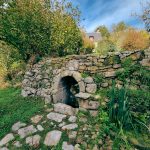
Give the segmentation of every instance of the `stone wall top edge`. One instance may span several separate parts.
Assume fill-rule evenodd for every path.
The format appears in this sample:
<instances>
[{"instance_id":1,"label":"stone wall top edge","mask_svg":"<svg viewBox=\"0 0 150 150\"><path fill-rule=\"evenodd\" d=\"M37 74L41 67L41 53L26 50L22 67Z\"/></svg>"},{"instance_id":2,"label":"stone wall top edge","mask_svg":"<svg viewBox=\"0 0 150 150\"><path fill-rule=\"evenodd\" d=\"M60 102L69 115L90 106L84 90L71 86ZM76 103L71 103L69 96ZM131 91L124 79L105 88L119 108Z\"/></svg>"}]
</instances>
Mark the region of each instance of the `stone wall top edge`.
<instances>
[{"instance_id":1,"label":"stone wall top edge","mask_svg":"<svg viewBox=\"0 0 150 150\"><path fill-rule=\"evenodd\" d=\"M107 55L102 55L94 53L92 54L87 54L73 55L68 55L63 57L45 57L45 59L51 59L55 60L56 59L57 61L58 58L61 59L77 58L81 59L79 58L83 59L81 58L92 57L103 57L101 58L106 57L112 55L126 54L128 54L126 53L131 54L139 52L142 52L146 50L135 50L133 51L126 51L112 52L108 52Z\"/></svg>"}]
</instances>

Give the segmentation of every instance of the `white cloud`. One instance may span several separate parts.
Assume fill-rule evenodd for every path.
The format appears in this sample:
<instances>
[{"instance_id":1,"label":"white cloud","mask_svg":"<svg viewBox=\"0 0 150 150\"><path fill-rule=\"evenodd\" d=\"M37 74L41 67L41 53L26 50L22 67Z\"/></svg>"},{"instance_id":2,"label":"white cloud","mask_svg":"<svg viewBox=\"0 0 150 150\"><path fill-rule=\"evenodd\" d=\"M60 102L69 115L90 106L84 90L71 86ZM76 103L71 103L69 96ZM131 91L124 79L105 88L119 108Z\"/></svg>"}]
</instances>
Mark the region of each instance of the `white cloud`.
<instances>
[{"instance_id":1,"label":"white cloud","mask_svg":"<svg viewBox=\"0 0 150 150\"><path fill-rule=\"evenodd\" d=\"M121 1L123 0L107 1L105 2L101 0L96 0L98 1L94 1L90 6L85 6L88 8L84 8L83 13L86 19L82 24L85 25L86 28L88 32L92 31L99 25L105 25L110 28L111 25L115 23L117 23L121 21L126 21L124 22L129 23L135 19L133 15L132 17L131 14L136 12L139 13L141 9L141 8L140 4L141 0L127 0ZM134 26L138 27L138 28L142 26L142 24L137 20L135 25ZM87 3L83 0L81 4L82 5L87 5ZM79 0L78 1L79 3Z\"/></svg>"}]
</instances>

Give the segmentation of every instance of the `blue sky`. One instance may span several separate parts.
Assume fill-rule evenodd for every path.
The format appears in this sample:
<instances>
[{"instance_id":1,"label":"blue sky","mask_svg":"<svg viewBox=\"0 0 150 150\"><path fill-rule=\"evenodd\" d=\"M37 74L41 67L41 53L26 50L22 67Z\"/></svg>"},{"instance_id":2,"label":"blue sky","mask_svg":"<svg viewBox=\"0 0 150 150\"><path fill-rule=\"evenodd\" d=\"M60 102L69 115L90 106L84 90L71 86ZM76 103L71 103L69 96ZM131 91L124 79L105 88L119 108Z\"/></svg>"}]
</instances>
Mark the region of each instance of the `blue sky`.
<instances>
[{"instance_id":1,"label":"blue sky","mask_svg":"<svg viewBox=\"0 0 150 150\"><path fill-rule=\"evenodd\" d=\"M127 24L137 28L140 29L144 28L144 25L137 17L130 15L136 12L137 13L141 13L141 7L140 3L142 2L142 3L146 1L147 0L70 0L72 1L74 5L78 5L82 13L81 18L82 18L81 25L85 28L87 32L91 32L94 31L97 26L101 25L105 25L110 29L113 23L114 24L115 24L121 21L123 21Z\"/></svg>"}]
</instances>

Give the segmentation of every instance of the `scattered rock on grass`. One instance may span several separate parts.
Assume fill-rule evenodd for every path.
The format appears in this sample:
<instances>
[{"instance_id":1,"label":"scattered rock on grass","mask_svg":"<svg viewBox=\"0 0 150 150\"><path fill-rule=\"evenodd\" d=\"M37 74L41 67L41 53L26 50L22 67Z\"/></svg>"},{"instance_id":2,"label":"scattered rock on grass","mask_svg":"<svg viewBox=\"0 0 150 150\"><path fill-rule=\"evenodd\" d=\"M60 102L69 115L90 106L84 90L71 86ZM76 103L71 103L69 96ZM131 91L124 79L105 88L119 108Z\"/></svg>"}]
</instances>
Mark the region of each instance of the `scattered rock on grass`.
<instances>
[{"instance_id":1,"label":"scattered rock on grass","mask_svg":"<svg viewBox=\"0 0 150 150\"><path fill-rule=\"evenodd\" d=\"M43 117L42 115L37 115L31 118L32 123L38 124L36 123L40 122Z\"/></svg>"},{"instance_id":2,"label":"scattered rock on grass","mask_svg":"<svg viewBox=\"0 0 150 150\"><path fill-rule=\"evenodd\" d=\"M81 150L80 145L78 144L75 145L75 150Z\"/></svg>"},{"instance_id":3,"label":"scattered rock on grass","mask_svg":"<svg viewBox=\"0 0 150 150\"><path fill-rule=\"evenodd\" d=\"M75 124L72 124L66 125L62 127L62 130L72 130L78 128L78 125L74 123Z\"/></svg>"},{"instance_id":4,"label":"scattered rock on grass","mask_svg":"<svg viewBox=\"0 0 150 150\"><path fill-rule=\"evenodd\" d=\"M63 142L62 149L63 150L74 150L74 146L73 145L69 145L67 142Z\"/></svg>"},{"instance_id":5,"label":"scattered rock on grass","mask_svg":"<svg viewBox=\"0 0 150 150\"><path fill-rule=\"evenodd\" d=\"M62 120L66 118L66 115L61 114L52 112L48 114L47 117L48 119L58 122L62 122Z\"/></svg>"},{"instance_id":6,"label":"scattered rock on grass","mask_svg":"<svg viewBox=\"0 0 150 150\"><path fill-rule=\"evenodd\" d=\"M77 131L70 131L68 134L69 139L75 139L77 135Z\"/></svg>"},{"instance_id":7,"label":"scattered rock on grass","mask_svg":"<svg viewBox=\"0 0 150 150\"><path fill-rule=\"evenodd\" d=\"M14 139L14 135L11 133L7 134L0 142L0 146L2 146L6 145L6 144Z\"/></svg>"},{"instance_id":8,"label":"scattered rock on grass","mask_svg":"<svg viewBox=\"0 0 150 150\"><path fill-rule=\"evenodd\" d=\"M66 125L66 124L67 123L63 122L58 125L60 128Z\"/></svg>"},{"instance_id":9,"label":"scattered rock on grass","mask_svg":"<svg viewBox=\"0 0 150 150\"><path fill-rule=\"evenodd\" d=\"M56 146L59 142L61 138L62 132L57 130L53 130L53 131L47 133L44 143L45 145L50 146Z\"/></svg>"},{"instance_id":10,"label":"scattered rock on grass","mask_svg":"<svg viewBox=\"0 0 150 150\"><path fill-rule=\"evenodd\" d=\"M22 147L22 144L18 141L14 141L13 144L16 148L17 146L17 148Z\"/></svg>"},{"instance_id":11,"label":"scattered rock on grass","mask_svg":"<svg viewBox=\"0 0 150 150\"><path fill-rule=\"evenodd\" d=\"M41 125L37 125L37 129L40 131L43 131L44 129Z\"/></svg>"},{"instance_id":12,"label":"scattered rock on grass","mask_svg":"<svg viewBox=\"0 0 150 150\"><path fill-rule=\"evenodd\" d=\"M20 135L20 138L23 138L27 136L36 132L37 132L37 130L33 125L29 125L31 126L28 126L24 128L22 128L18 130L18 134Z\"/></svg>"},{"instance_id":13,"label":"scattered rock on grass","mask_svg":"<svg viewBox=\"0 0 150 150\"><path fill-rule=\"evenodd\" d=\"M37 148L39 146L41 137L39 135L36 135L28 137L26 139L26 144L30 144L28 145L35 147L33 148Z\"/></svg>"},{"instance_id":14,"label":"scattered rock on grass","mask_svg":"<svg viewBox=\"0 0 150 150\"><path fill-rule=\"evenodd\" d=\"M73 123L76 122L77 118L76 116L70 116L68 120L70 120L68 121Z\"/></svg>"},{"instance_id":15,"label":"scattered rock on grass","mask_svg":"<svg viewBox=\"0 0 150 150\"><path fill-rule=\"evenodd\" d=\"M19 121L20 122L15 123L12 127L12 131L15 131L13 132L17 131L22 127L26 126L26 124Z\"/></svg>"}]
</instances>

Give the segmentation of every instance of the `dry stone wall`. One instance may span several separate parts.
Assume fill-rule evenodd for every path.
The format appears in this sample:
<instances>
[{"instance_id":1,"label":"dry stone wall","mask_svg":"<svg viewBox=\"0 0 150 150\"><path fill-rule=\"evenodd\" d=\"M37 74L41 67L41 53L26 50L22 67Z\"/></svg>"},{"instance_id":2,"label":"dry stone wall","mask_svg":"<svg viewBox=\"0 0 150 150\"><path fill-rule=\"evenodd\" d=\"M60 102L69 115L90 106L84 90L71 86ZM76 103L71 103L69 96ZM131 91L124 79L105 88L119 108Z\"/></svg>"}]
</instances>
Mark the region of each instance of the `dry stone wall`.
<instances>
[{"instance_id":1,"label":"dry stone wall","mask_svg":"<svg viewBox=\"0 0 150 150\"><path fill-rule=\"evenodd\" d=\"M124 52L110 53L106 56L91 55L73 55L61 58L46 58L41 61L33 66L29 66L25 74L24 79L22 85L22 94L24 97L31 96L39 96L45 99L45 103L51 103L64 102L61 98L64 94L64 90L61 82L62 78L70 76L75 79L79 86L79 92L75 96L80 100L79 105L87 109L94 110L98 108L98 104L95 100L91 100L92 94L94 94L98 88L104 88L112 86L112 80L115 80L116 71L122 69L121 62L126 58L130 57L134 61L139 61L143 65L148 66L150 65L149 61L149 57L145 56L143 51L137 51L128 51ZM103 76L104 82L97 84L93 78L95 75L99 76ZM118 86L121 86L121 81L117 81ZM91 101L87 101L89 97Z\"/></svg>"}]
</instances>

